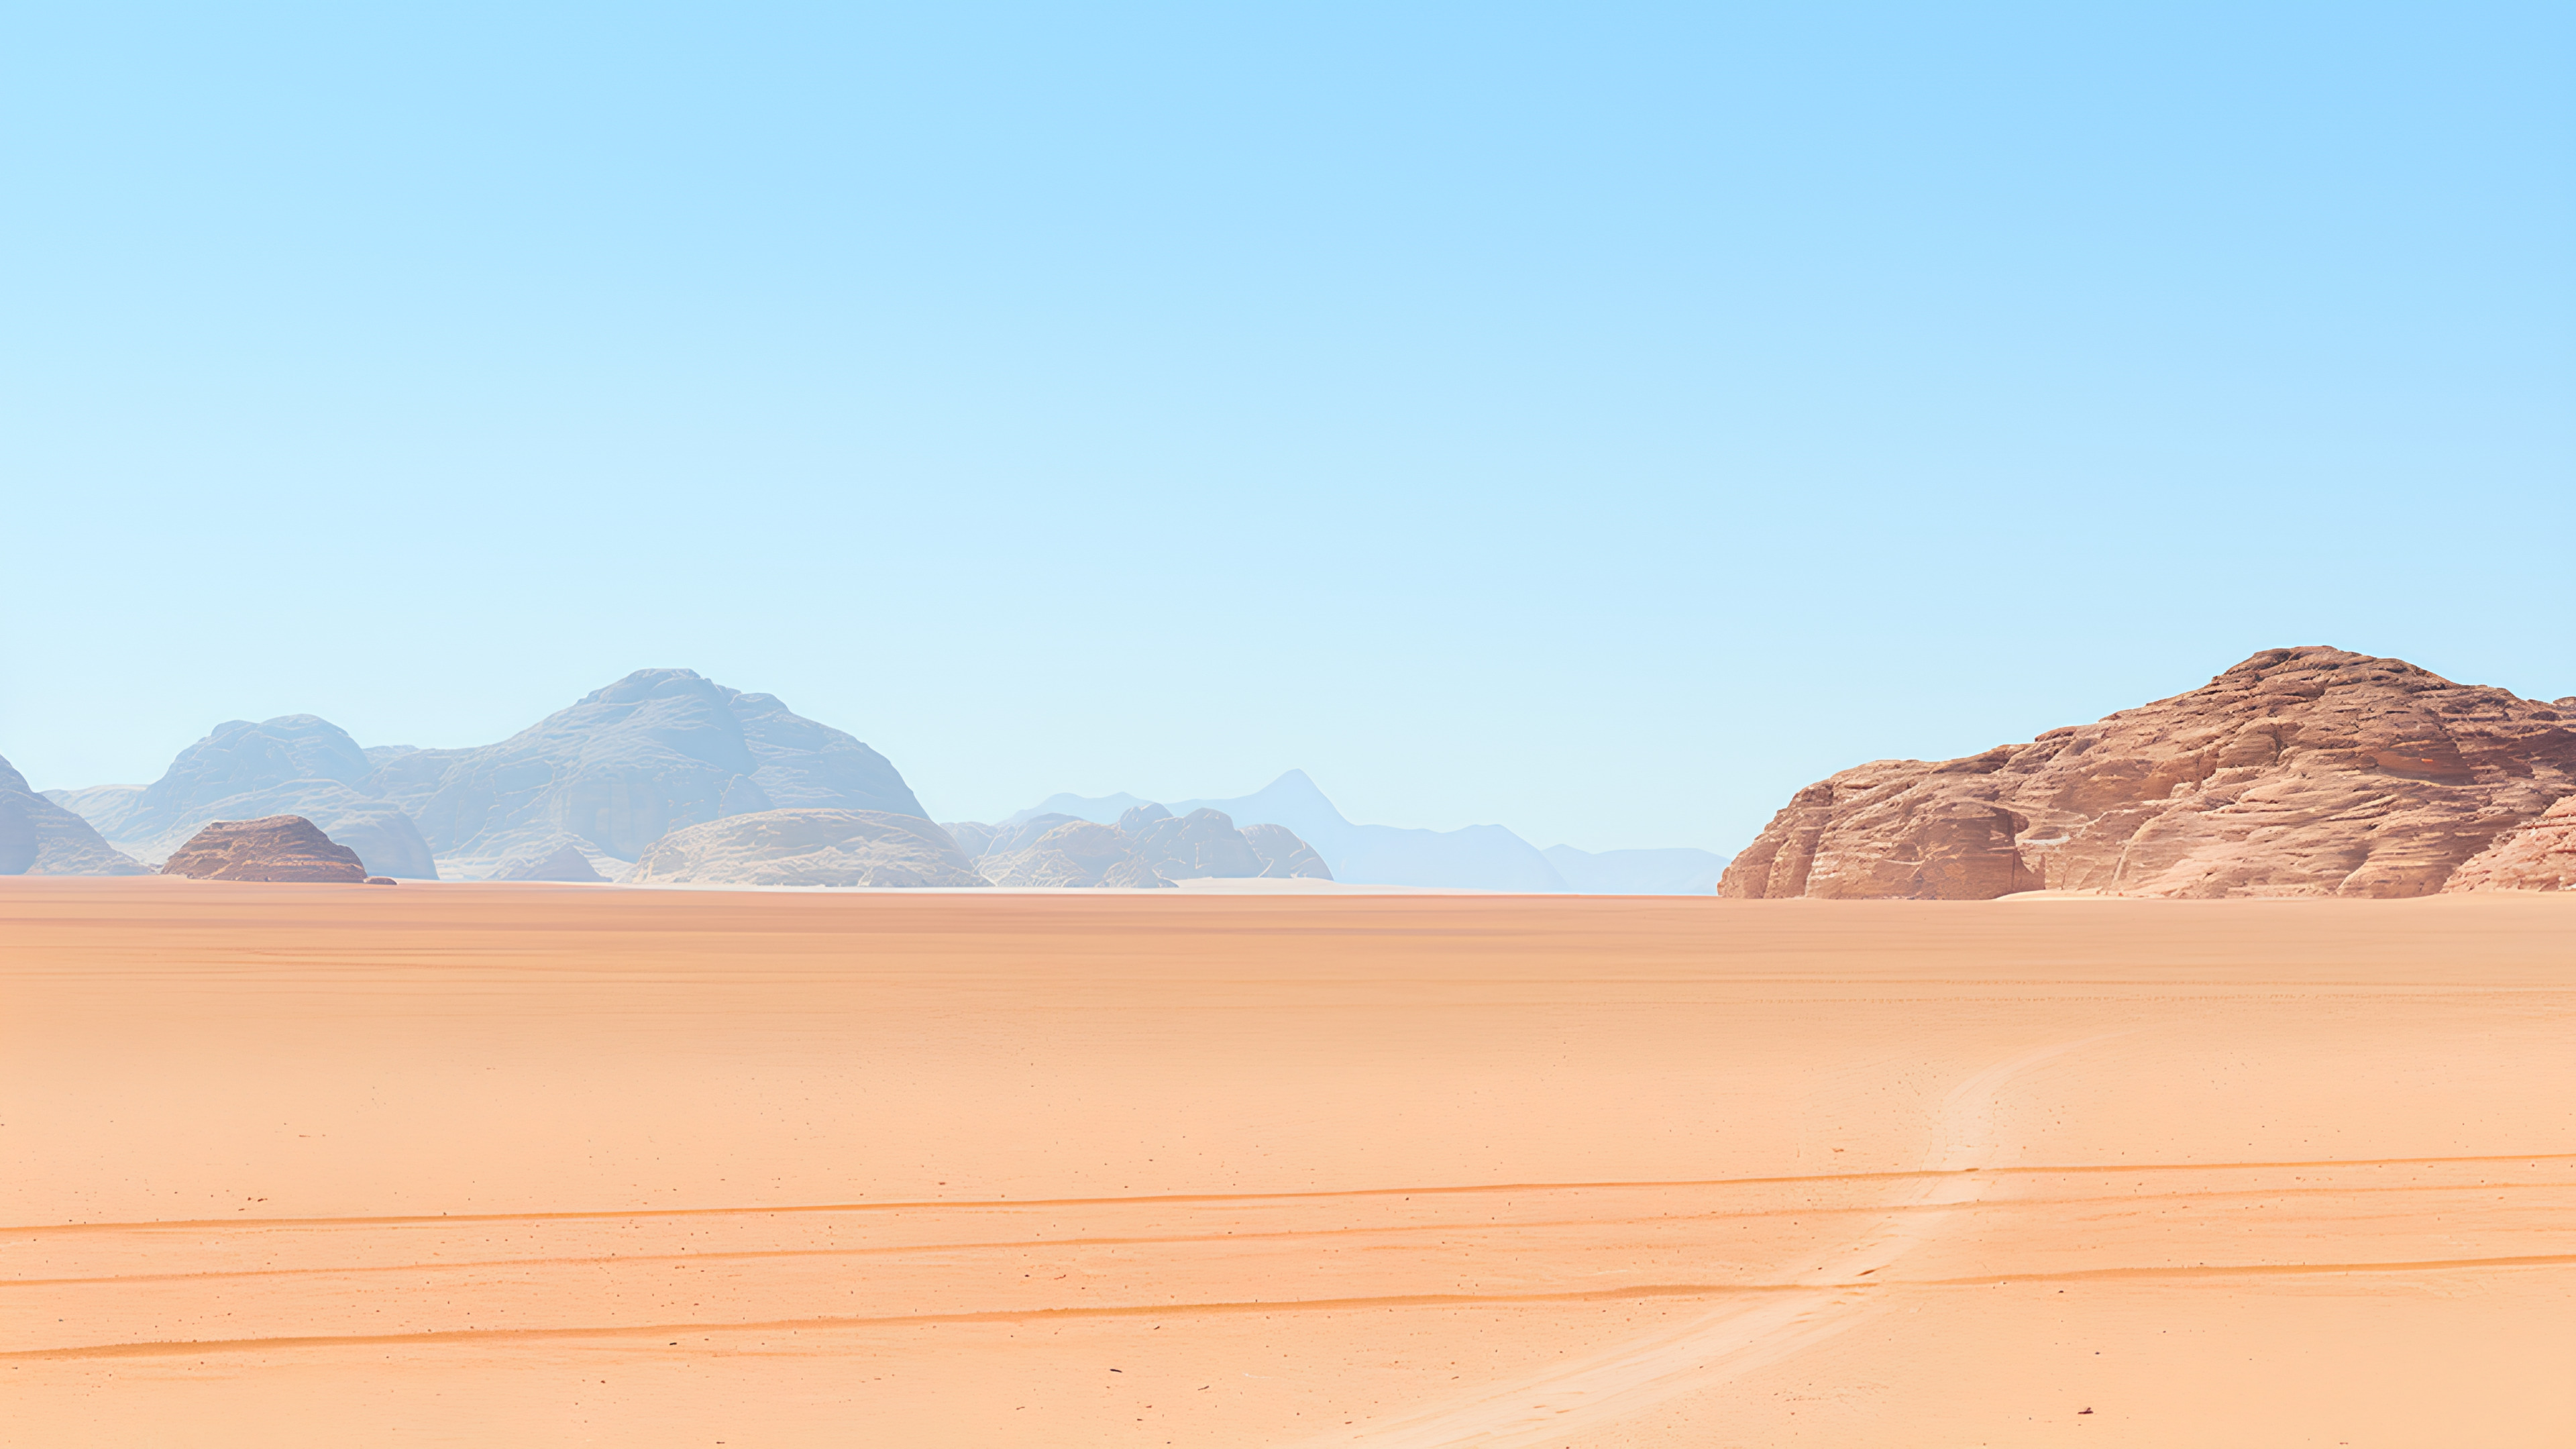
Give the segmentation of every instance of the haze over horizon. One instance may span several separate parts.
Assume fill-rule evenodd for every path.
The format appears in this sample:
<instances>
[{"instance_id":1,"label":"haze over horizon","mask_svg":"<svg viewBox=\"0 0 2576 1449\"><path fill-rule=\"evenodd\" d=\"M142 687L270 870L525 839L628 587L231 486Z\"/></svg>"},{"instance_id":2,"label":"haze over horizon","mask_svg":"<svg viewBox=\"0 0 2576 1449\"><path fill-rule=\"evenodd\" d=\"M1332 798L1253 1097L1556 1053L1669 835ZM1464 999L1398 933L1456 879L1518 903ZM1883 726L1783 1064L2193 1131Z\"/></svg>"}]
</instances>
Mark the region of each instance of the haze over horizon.
<instances>
[{"instance_id":1,"label":"haze over horizon","mask_svg":"<svg viewBox=\"0 0 2576 1449\"><path fill-rule=\"evenodd\" d=\"M1739 848L1797 786L1868 758L1959 755L2189 689L2263 647L2331 643L2540 699L2576 694L2576 324L2575 18L2553 6L2241 11L2203 5L2136 15L1852 8L1763 18L1639 6L1555 18L1528 10L871 14L760 6L711 15L463 7L412 16L108 7L21 16L1 61L1 452L14 589L0 668L0 750L40 788L147 781L218 721L312 712L370 744L486 745L641 666L682 666L855 734L888 756L939 819L996 819L1053 795L1231 798L1301 767L1353 821L1441 828L1499 822L1539 846Z\"/></svg>"}]
</instances>

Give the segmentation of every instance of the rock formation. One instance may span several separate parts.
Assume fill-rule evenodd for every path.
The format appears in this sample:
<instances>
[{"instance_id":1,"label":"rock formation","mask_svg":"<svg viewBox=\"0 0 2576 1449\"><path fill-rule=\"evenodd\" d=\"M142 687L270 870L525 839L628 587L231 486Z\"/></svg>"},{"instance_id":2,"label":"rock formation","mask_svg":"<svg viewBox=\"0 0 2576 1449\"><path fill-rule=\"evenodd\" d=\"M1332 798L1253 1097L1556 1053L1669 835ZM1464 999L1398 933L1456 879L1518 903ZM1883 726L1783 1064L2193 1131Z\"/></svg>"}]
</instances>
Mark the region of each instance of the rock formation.
<instances>
[{"instance_id":1,"label":"rock formation","mask_svg":"<svg viewBox=\"0 0 2576 1449\"><path fill-rule=\"evenodd\" d=\"M1131 841L1114 826L1076 820L1056 824L1037 840L1016 851L985 856L975 863L985 878L997 886L1091 887L1106 884L1104 878L1113 867L1133 866L1151 873L1151 868L1136 858ZM1136 880L1135 870L1122 872L1123 879Z\"/></svg>"},{"instance_id":2,"label":"rock formation","mask_svg":"<svg viewBox=\"0 0 2576 1449\"><path fill-rule=\"evenodd\" d=\"M2562 798L2532 822L2505 834L2460 866L2442 886L2445 893L2476 891L2576 891L2576 793ZM2576 717L2576 701L2560 701L2571 706L2569 713Z\"/></svg>"},{"instance_id":3,"label":"rock formation","mask_svg":"<svg viewBox=\"0 0 2576 1449\"><path fill-rule=\"evenodd\" d=\"M1349 822L1303 771L1291 769L1254 794L1234 799L1171 802L1171 810L1182 815L1198 809L1214 809L1243 824L1274 824L1288 829L1313 848L1335 880L1352 882L1524 892L1563 893L1568 885L1545 856L1512 831L1499 825L1479 825L1441 831Z\"/></svg>"},{"instance_id":4,"label":"rock formation","mask_svg":"<svg viewBox=\"0 0 2576 1449\"><path fill-rule=\"evenodd\" d=\"M148 875L145 866L112 848L86 819L33 790L5 758L0 758L0 875Z\"/></svg>"},{"instance_id":5,"label":"rock formation","mask_svg":"<svg viewBox=\"0 0 2576 1449\"><path fill-rule=\"evenodd\" d=\"M923 818L873 810L802 808L767 810L673 829L648 847L625 878L625 885L728 885L868 887L979 887L987 884L945 830Z\"/></svg>"},{"instance_id":6,"label":"rock formation","mask_svg":"<svg viewBox=\"0 0 2576 1449\"><path fill-rule=\"evenodd\" d=\"M197 879L248 882L364 882L369 875L354 851L336 843L309 821L290 814L243 821L221 821L208 824L167 860L160 873Z\"/></svg>"},{"instance_id":7,"label":"rock formation","mask_svg":"<svg viewBox=\"0 0 2576 1449\"><path fill-rule=\"evenodd\" d=\"M228 721L180 753L160 780L146 787L108 786L52 793L51 799L83 814L108 840L146 861L162 860L210 822L292 814L307 819L360 857L372 873L403 878L436 879L433 855L413 821L373 783L376 766L343 730L313 715L287 715L261 722Z\"/></svg>"},{"instance_id":8,"label":"rock formation","mask_svg":"<svg viewBox=\"0 0 2576 1449\"><path fill-rule=\"evenodd\" d=\"M1202 878L1256 878L1264 875L1268 864L1224 813L1207 808L1176 817L1152 806L1160 818L1141 820L1131 829L1126 820L1145 813L1139 809L1127 812L1118 828L1138 859L1165 879Z\"/></svg>"},{"instance_id":9,"label":"rock formation","mask_svg":"<svg viewBox=\"0 0 2576 1449\"><path fill-rule=\"evenodd\" d=\"M1162 877L1140 861L1129 859L1116 862L1103 871L1095 885L1106 888L1153 889L1175 889L1173 882Z\"/></svg>"},{"instance_id":10,"label":"rock formation","mask_svg":"<svg viewBox=\"0 0 2576 1449\"><path fill-rule=\"evenodd\" d=\"M1178 818L1159 805L1148 803L1123 809L1115 826L1055 813L1020 816L1000 825L962 823L947 827L956 839L975 842L976 867L996 885L1161 888L1186 878L1333 877L1319 856L1292 832L1271 824L1239 831L1221 811L1199 810Z\"/></svg>"},{"instance_id":11,"label":"rock formation","mask_svg":"<svg viewBox=\"0 0 2576 1449\"><path fill-rule=\"evenodd\" d=\"M2551 806L2576 792L2576 711L2519 698L2501 689L2457 685L2407 662L2312 646L2260 652L2194 691L1958 760L1870 762L1803 788L1727 869L1717 889L1725 897L1984 899L2034 889L2092 890L2143 896L2420 896L2443 889L2473 857L2500 848L2477 880L2536 880L2548 876ZM2537 820L2543 828L2521 854L2511 833Z\"/></svg>"},{"instance_id":12,"label":"rock formation","mask_svg":"<svg viewBox=\"0 0 2576 1449\"><path fill-rule=\"evenodd\" d=\"M1334 880L1330 869L1315 850L1286 827L1273 824L1259 823L1242 827L1241 835L1264 865L1259 875L1264 878L1304 878Z\"/></svg>"},{"instance_id":13,"label":"rock formation","mask_svg":"<svg viewBox=\"0 0 2576 1449\"><path fill-rule=\"evenodd\" d=\"M974 856L1015 854L1028 849L1059 826L1076 822L1074 816L1055 814L1043 814L1000 825L968 825L965 829L982 840L981 847L967 852ZM963 849L966 836L957 836Z\"/></svg>"},{"instance_id":14,"label":"rock formation","mask_svg":"<svg viewBox=\"0 0 2576 1449\"><path fill-rule=\"evenodd\" d=\"M439 859L457 877L482 878L569 835L610 859L634 860L670 831L713 820L783 809L825 808L921 817L923 809L892 764L852 736L791 713L774 695L741 693L679 668L638 670L494 746L386 753L371 778L384 797L410 812Z\"/></svg>"},{"instance_id":15,"label":"rock formation","mask_svg":"<svg viewBox=\"0 0 2576 1449\"><path fill-rule=\"evenodd\" d=\"M506 866L492 878L504 881L587 883L604 883L606 879L576 845L566 842L549 855L525 857Z\"/></svg>"},{"instance_id":16,"label":"rock formation","mask_svg":"<svg viewBox=\"0 0 2576 1449\"><path fill-rule=\"evenodd\" d=\"M227 722L178 756L162 779L147 787L107 786L52 793L57 803L89 819L107 839L154 861L166 856L210 820L292 813L313 821L380 875L435 879L443 860L461 879L485 878L576 842L589 860L630 861L670 829L719 818L784 808L843 808L919 815L921 806L890 763L851 736L794 714L773 696L735 692L687 670L640 670L497 744L474 749L360 748L339 728L311 714Z\"/></svg>"},{"instance_id":17,"label":"rock formation","mask_svg":"<svg viewBox=\"0 0 2576 1449\"><path fill-rule=\"evenodd\" d=\"M1007 825L962 822L940 822L941 828L949 832L962 851L971 858L989 853L991 842L1011 827Z\"/></svg>"}]
</instances>

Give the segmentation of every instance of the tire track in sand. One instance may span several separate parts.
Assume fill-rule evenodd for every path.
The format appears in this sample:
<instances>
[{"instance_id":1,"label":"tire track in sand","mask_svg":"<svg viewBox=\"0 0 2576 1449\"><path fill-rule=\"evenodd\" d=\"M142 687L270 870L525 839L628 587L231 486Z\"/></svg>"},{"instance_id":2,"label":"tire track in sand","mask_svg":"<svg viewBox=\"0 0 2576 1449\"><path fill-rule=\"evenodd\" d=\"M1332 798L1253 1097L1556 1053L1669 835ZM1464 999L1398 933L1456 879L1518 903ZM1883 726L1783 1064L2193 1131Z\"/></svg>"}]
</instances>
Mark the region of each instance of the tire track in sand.
<instances>
[{"instance_id":1,"label":"tire track in sand","mask_svg":"<svg viewBox=\"0 0 2576 1449\"><path fill-rule=\"evenodd\" d=\"M1620 1420L1678 1394L1707 1388L1793 1356L1855 1324L1865 1311L1872 1288L1865 1279L1935 1233L1946 1213L1893 1211L1877 1229L1802 1274L1804 1286L1751 1303L1728 1305L1698 1319L1375 1423L1297 1442L1312 1446L1358 1446L1362 1449L1514 1449L1563 1443L1563 1436ZM1956 1208L1983 1196L1981 1170L1997 1154L2001 1095L2013 1077L2058 1056L2116 1033L2033 1048L2000 1061L1961 1082L1945 1100L1937 1124L1934 1178L1893 1208Z\"/></svg>"}]
</instances>

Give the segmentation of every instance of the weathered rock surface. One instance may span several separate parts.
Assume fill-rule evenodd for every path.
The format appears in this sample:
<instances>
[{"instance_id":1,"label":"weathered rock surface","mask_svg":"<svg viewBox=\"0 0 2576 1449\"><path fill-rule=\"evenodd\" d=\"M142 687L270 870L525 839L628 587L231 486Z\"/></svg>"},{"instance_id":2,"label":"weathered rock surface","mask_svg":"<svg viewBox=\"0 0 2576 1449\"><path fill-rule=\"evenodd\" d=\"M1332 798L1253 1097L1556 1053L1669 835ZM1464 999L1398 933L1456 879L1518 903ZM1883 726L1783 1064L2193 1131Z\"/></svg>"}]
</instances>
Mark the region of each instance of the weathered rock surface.
<instances>
[{"instance_id":1,"label":"weathered rock surface","mask_svg":"<svg viewBox=\"0 0 2576 1449\"><path fill-rule=\"evenodd\" d=\"M1058 827L1075 822L1076 817L1058 814L1043 814L999 825L978 825L968 827L983 838L982 849L969 851L970 855L1009 855L1027 850Z\"/></svg>"},{"instance_id":2,"label":"weathered rock surface","mask_svg":"<svg viewBox=\"0 0 2576 1449\"><path fill-rule=\"evenodd\" d=\"M1726 897L1984 899L2032 889L2095 890L2140 896L2421 896L2443 889L2466 863L2576 791L2576 713L2493 688L2458 685L2407 662L2312 646L2261 652L2191 692L1953 761L1873 761L1804 788L1727 868L1717 890Z\"/></svg>"},{"instance_id":3,"label":"weathered rock surface","mask_svg":"<svg viewBox=\"0 0 2576 1449\"><path fill-rule=\"evenodd\" d=\"M1224 813L1207 808L1177 818L1166 813L1159 818L1139 821L1133 830L1124 822L1143 812L1127 811L1118 832L1128 840L1135 857L1165 879L1206 878L1258 878L1266 872L1268 864Z\"/></svg>"},{"instance_id":4,"label":"weathered rock surface","mask_svg":"<svg viewBox=\"0 0 2576 1449\"><path fill-rule=\"evenodd\" d=\"M1129 859L1116 862L1103 871L1096 885L1100 887L1142 889L1174 889L1174 883L1164 878L1139 861Z\"/></svg>"},{"instance_id":5,"label":"weathered rock surface","mask_svg":"<svg viewBox=\"0 0 2576 1449\"><path fill-rule=\"evenodd\" d=\"M364 882L369 875L354 851L335 843L310 821L290 814L243 821L217 821L204 827L165 862L160 873L197 879L246 882Z\"/></svg>"},{"instance_id":6,"label":"weathered rock surface","mask_svg":"<svg viewBox=\"0 0 2576 1449\"><path fill-rule=\"evenodd\" d=\"M566 842L549 855L527 857L506 866L492 878L505 881L601 883L606 881L586 855L575 845Z\"/></svg>"},{"instance_id":7,"label":"weathered rock surface","mask_svg":"<svg viewBox=\"0 0 2576 1449\"><path fill-rule=\"evenodd\" d=\"M147 875L149 869L112 847L88 821L44 795L36 794L5 758L0 758L0 875Z\"/></svg>"},{"instance_id":8,"label":"weathered rock surface","mask_svg":"<svg viewBox=\"0 0 2576 1449\"><path fill-rule=\"evenodd\" d=\"M2461 865L2442 886L2445 893L2476 891L2576 891L2576 794L2562 798L2538 818L2503 836Z\"/></svg>"},{"instance_id":9,"label":"weathered rock surface","mask_svg":"<svg viewBox=\"0 0 2576 1449\"><path fill-rule=\"evenodd\" d=\"M1008 830L1010 826L960 821L956 822L940 822L941 828L949 832L962 851L971 858L991 853L990 846L993 840Z\"/></svg>"},{"instance_id":10,"label":"weathered rock surface","mask_svg":"<svg viewBox=\"0 0 2576 1449\"><path fill-rule=\"evenodd\" d=\"M798 808L756 812L678 828L651 844L624 879L626 885L693 884L856 887L979 887L987 884L946 831L924 818L873 810Z\"/></svg>"},{"instance_id":11,"label":"weathered rock surface","mask_svg":"<svg viewBox=\"0 0 2576 1449\"><path fill-rule=\"evenodd\" d=\"M58 802L83 814L112 843L146 861L161 861L213 821L292 815L305 818L357 854L373 874L433 880L437 873L432 853L413 820L372 782L376 766L343 730L316 715L287 715L261 722L227 721L179 754L161 779L146 787L108 786L52 793Z\"/></svg>"},{"instance_id":12,"label":"weathered rock surface","mask_svg":"<svg viewBox=\"0 0 2576 1449\"><path fill-rule=\"evenodd\" d=\"M1330 869L1314 849L1285 827L1273 824L1258 823L1241 828L1242 837L1264 864L1259 876L1266 878L1288 878L1333 879Z\"/></svg>"},{"instance_id":13,"label":"weathered rock surface","mask_svg":"<svg viewBox=\"0 0 2576 1449\"><path fill-rule=\"evenodd\" d=\"M1055 825L1033 843L1011 853L988 855L975 862L985 879L998 886L1095 887L1108 883L1104 879L1113 867L1132 866L1151 872L1135 855L1131 841L1116 827L1072 819ZM1135 880L1135 871L1123 872L1123 879Z\"/></svg>"},{"instance_id":14,"label":"weathered rock surface","mask_svg":"<svg viewBox=\"0 0 2576 1449\"><path fill-rule=\"evenodd\" d=\"M709 821L783 809L825 808L921 817L920 804L891 763L850 735L794 714L773 695L741 693L679 668L636 671L500 743L473 750L413 750L381 758L371 779L384 796L409 812L450 874L479 879L569 836L618 861L636 860L667 832Z\"/></svg>"}]
</instances>

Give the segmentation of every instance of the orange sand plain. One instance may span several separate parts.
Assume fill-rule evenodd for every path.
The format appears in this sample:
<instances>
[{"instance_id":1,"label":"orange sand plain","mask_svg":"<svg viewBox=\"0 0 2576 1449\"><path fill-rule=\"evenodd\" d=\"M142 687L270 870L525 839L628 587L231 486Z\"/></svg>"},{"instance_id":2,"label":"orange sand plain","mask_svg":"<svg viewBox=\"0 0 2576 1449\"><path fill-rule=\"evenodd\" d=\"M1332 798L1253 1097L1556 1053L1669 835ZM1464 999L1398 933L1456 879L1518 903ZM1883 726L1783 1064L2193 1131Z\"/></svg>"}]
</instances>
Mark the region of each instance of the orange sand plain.
<instances>
[{"instance_id":1,"label":"orange sand plain","mask_svg":"<svg viewBox=\"0 0 2576 1449\"><path fill-rule=\"evenodd\" d=\"M2576 1444L2576 899L1878 904L1603 898L785 895L498 886L308 887L10 879L0 883L0 1424L8 1445L2365 1445Z\"/></svg>"}]
</instances>

